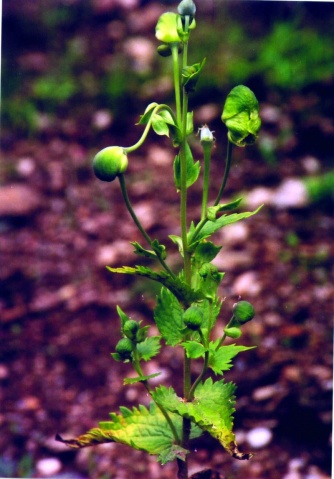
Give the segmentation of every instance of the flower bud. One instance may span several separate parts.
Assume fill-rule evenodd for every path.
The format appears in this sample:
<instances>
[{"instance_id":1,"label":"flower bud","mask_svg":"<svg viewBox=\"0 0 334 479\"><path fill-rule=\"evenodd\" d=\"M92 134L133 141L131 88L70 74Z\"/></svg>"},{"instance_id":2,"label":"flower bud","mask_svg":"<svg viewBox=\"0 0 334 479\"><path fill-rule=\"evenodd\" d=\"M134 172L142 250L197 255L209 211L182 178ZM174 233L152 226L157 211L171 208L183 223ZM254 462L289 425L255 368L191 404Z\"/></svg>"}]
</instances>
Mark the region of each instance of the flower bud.
<instances>
[{"instance_id":1,"label":"flower bud","mask_svg":"<svg viewBox=\"0 0 334 479\"><path fill-rule=\"evenodd\" d=\"M126 154L123 148L118 146L110 146L112 147L107 147L98 152L94 158L93 163L93 169L95 174L97 178L103 181L111 182L120 174L125 172L127 168L128 164L128 159Z\"/></svg>"},{"instance_id":2,"label":"flower bud","mask_svg":"<svg viewBox=\"0 0 334 479\"><path fill-rule=\"evenodd\" d=\"M233 314L235 319L241 324L243 324L253 319L255 312L254 307L247 301L239 301L233 305Z\"/></svg>"},{"instance_id":3,"label":"flower bud","mask_svg":"<svg viewBox=\"0 0 334 479\"><path fill-rule=\"evenodd\" d=\"M119 356L122 360L126 360L131 359L131 355L134 348L133 344L131 340L127 338L122 338L117 344L115 349Z\"/></svg>"},{"instance_id":4,"label":"flower bud","mask_svg":"<svg viewBox=\"0 0 334 479\"><path fill-rule=\"evenodd\" d=\"M198 330L200 327L203 321L203 315L202 311L197 308L196 306L192 306L185 311L183 316L183 320L186 326L190 329L194 331Z\"/></svg>"},{"instance_id":5,"label":"flower bud","mask_svg":"<svg viewBox=\"0 0 334 479\"><path fill-rule=\"evenodd\" d=\"M196 6L193 1L194 0L182 0L178 6L177 9L179 14L183 16L187 16L185 15L192 17L195 15L196 11Z\"/></svg>"},{"instance_id":6,"label":"flower bud","mask_svg":"<svg viewBox=\"0 0 334 479\"><path fill-rule=\"evenodd\" d=\"M247 87L243 85L238 85L231 90L227 97L222 114L222 120L226 125L228 129L228 137L231 142L238 146L244 146L253 144L256 140L261 124L261 120L259 116L259 104L253 92Z\"/></svg>"},{"instance_id":7,"label":"flower bud","mask_svg":"<svg viewBox=\"0 0 334 479\"><path fill-rule=\"evenodd\" d=\"M226 335L227 336L234 339L238 339L241 335L242 334L241 330L237 327L229 327L231 328L226 328L225 327L224 332Z\"/></svg>"},{"instance_id":8,"label":"flower bud","mask_svg":"<svg viewBox=\"0 0 334 479\"><path fill-rule=\"evenodd\" d=\"M203 126L204 127L199 128L200 132L200 140L201 144L208 144L212 145L214 142L214 140L213 133L205 123Z\"/></svg>"},{"instance_id":9,"label":"flower bud","mask_svg":"<svg viewBox=\"0 0 334 479\"><path fill-rule=\"evenodd\" d=\"M137 332L139 328L139 324L137 321L133 320L129 320L127 321L126 321L123 328L123 332L125 336L131 340L134 340L136 337Z\"/></svg>"}]
</instances>

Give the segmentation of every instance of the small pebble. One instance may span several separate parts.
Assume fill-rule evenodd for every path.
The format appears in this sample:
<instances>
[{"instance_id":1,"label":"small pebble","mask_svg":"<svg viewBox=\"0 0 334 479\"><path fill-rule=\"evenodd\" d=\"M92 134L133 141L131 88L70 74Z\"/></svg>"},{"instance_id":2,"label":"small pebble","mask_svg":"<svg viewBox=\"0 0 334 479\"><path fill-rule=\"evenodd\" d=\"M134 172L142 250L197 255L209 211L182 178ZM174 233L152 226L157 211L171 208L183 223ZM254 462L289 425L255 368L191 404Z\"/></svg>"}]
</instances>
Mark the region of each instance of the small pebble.
<instances>
[{"instance_id":1,"label":"small pebble","mask_svg":"<svg viewBox=\"0 0 334 479\"><path fill-rule=\"evenodd\" d=\"M247 441L252 448L261 448L269 444L272 439L272 433L270 429L263 427L258 427L251 430L247 433Z\"/></svg>"},{"instance_id":2,"label":"small pebble","mask_svg":"<svg viewBox=\"0 0 334 479\"><path fill-rule=\"evenodd\" d=\"M58 473L61 469L62 465L59 459L50 457L52 458L46 458L42 459L37 462L36 467L38 474L42 477L47 477L52 476Z\"/></svg>"}]
</instances>

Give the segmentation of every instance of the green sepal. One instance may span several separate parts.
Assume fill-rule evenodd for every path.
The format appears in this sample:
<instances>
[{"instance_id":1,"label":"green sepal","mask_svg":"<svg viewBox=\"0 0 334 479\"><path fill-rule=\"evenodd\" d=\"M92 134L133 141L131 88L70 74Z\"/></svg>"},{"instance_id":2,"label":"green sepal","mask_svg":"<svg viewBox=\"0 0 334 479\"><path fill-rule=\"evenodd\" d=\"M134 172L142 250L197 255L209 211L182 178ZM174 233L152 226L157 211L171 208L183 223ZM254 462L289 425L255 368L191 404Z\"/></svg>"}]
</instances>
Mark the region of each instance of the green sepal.
<instances>
[{"instance_id":1,"label":"green sepal","mask_svg":"<svg viewBox=\"0 0 334 479\"><path fill-rule=\"evenodd\" d=\"M219 347L219 350L216 349L218 345L220 340L219 339L214 342L210 342L209 347L209 353L210 351L209 360L209 367L213 370L215 374L219 375L223 374L223 371L227 371L231 369L233 365L232 360L235 356L241 352L256 348L254 346L250 347L239 345L238 346L234 344Z\"/></svg>"},{"instance_id":2,"label":"green sepal","mask_svg":"<svg viewBox=\"0 0 334 479\"><path fill-rule=\"evenodd\" d=\"M125 323L131 319L131 318L124 313L121 308L117 305L116 308L118 314L121 321L121 330L123 331Z\"/></svg>"},{"instance_id":3,"label":"green sepal","mask_svg":"<svg viewBox=\"0 0 334 479\"><path fill-rule=\"evenodd\" d=\"M70 447L76 449L105 443L116 442L127 445L135 449L145 451L152 455L158 455L157 460L163 464L174 459L180 455L186 454L189 451L181 452L179 447L175 447L175 438L164 416L158 407L152 402L149 409L141 405L137 408L131 410L124 407L120 407L121 414L110 413L110 421L99 422L99 428L92 429L85 434L73 439L66 440L57 434L56 440L66 444ZM170 413L169 415L179 436L182 437L182 418L177 414ZM194 425L191 430L190 438L194 438L199 437L202 433L201 429Z\"/></svg>"},{"instance_id":4,"label":"green sepal","mask_svg":"<svg viewBox=\"0 0 334 479\"><path fill-rule=\"evenodd\" d=\"M218 440L225 449L234 457L240 459L249 459L252 454L244 454L239 452L233 431L233 417L235 401L235 385L232 383L226 383L222 380L214 382L210 377L204 383L200 383L197 387L194 396L194 400L190 402L183 401L182 398L178 397L173 389L160 386L153 392L152 396L155 401L169 411L176 413L185 418L189 419L198 425L202 429Z\"/></svg>"},{"instance_id":5,"label":"green sepal","mask_svg":"<svg viewBox=\"0 0 334 479\"><path fill-rule=\"evenodd\" d=\"M214 233L223 227L241 220L249 217L257 213L261 209L263 205L260 205L257 209L251 212L235 213L228 215L224 215L214 221L207 221L200 231L196 236L196 239L193 243L192 238L195 231L194 225L189 232L189 248L197 245L199 241L209 237Z\"/></svg>"},{"instance_id":6,"label":"green sepal","mask_svg":"<svg viewBox=\"0 0 334 479\"><path fill-rule=\"evenodd\" d=\"M212 206L208 208L207 213L207 218L211 221L215 221L218 213L220 213L224 211L228 211L237 208L242 200L242 198L239 198L232 202L225 204L220 204L216 206Z\"/></svg>"},{"instance_id":7,"label":"green sepal","mask_svg":"<svg viewBox=\"0 0 334 479\"><path fill-rule=\"evenodd\" d=\"M190 93L195 91L198 79L201 71L205 64L206 60L205 57L202 62L203 63L197 63L190 66L187 66L182 69L182 85L185 89L187 93Z\"/></svg>"},{"instance_id":8,"label":"green sepal","mask_svg":"<svg viewBox=\"0 0 334 479\"><path fill-rule=\"evenodd\" d=\"M194 302L204 299L204 295L200 291L196 291L190 288L185 281L177 277L172 277L165 271L156 272L147 267L141 266L130 267L126 266L119 268L113 268L108 266L106 267L110 272L123 274L136 275L146 277L160 283L172 292L180 302L186 305L189 305Z\"/></svg>"},{"instance_id":9,"label":"green sepal","mask_svg":"<svg viewBox=\"0 0 334 479\"><path fill-rule=\"evenodd\" d=\"M189 39L191 31L192 30L196 27L196 22L194 17L190 17L191 21L189 25L188 26L188 30L186 31L184 30L184 26L183 19L182 15L177 15L176 23L177 27L177 31L180 39L183 41L181 42L187 42Z\"/></svg>"},{"instance_id":10,"label":"green sepal","mask_svg":"<svg viewBox=\"0 0 334 479\"><path fill-rule=\"evenodd\" d=\"M152 379L160 375L162 373L157 373L153 374L150 375L134 377L124 378L123 383L125 385L131 385L140 382L146 381L150 379Z\"/></svg>"},{"instance_id":11,"label":"green sepal","mask_svg":"<svg viewBox=\"0 0 334 479\"><path fill-rule=\"evenodd\" d=\"M141 360L147 361L156 356L159 352L161 347L160 342L161 337L159 336L150 336L136 345L136 351L138 355L138 359Z\"/></svg>"},{"instance_id":12,"label":"green sepal","mask_svg":"<svg viewBox=\"0 0 334 479\"><path fill-rule=\"evenodd\" d=\"M136 340L137 346L138 348L140 342L141 344L147 337L148 331L150 327L151 326L147 325L139 329L136 334Z\"/></svg>"},{"instance_id":13,"label":"green sepal","mask_svg":"<svg viewBox=\"0 0 334 479\"><path fill-rule=\"evenodd\" d=\"M192 152L187 142L185 147L186 159L186 176L187 174L186 183L186 187L188 188L195 183L198 178L200 171L200 165L198 160L195 164L194 162ZM179 153L175 158L174 163L174 180L177 190L180 190L181 186L181 161Z\"/></svg>"}]
</instances>

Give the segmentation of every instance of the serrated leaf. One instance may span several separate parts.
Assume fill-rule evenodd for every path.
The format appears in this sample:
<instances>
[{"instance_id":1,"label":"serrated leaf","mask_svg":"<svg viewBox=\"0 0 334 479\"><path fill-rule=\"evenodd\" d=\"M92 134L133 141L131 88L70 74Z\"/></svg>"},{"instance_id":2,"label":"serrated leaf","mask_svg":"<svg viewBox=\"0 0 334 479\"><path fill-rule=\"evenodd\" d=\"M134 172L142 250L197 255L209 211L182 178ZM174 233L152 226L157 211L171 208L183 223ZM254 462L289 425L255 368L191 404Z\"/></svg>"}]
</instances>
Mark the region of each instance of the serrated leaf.
<instances>
[{"instance_id":1,"label":"serrated leaf","mask_svg":"<svg viewBox=\"0 0 334 479\"><path fill-rule=\"evenodd\" d=\"M249 217L257 213L261 209L263 205L262 205L255 210L251 212L235 213L228 215L224 215L214 221L207 221L203 227L200 231L196 236L195 242L191 242L189 245L190 248L194 244L198 244L198 242L210 236L217 231L223 227L241 220ZM189 238L193 237L189 235Z\"/></svg>"},{"instance_id":2,"label":"serrated leaf","mask_svg":"<svg viewBox=\"0 0 334 479\"><path fill-rule=\"evenodd\" d=\"M153 374L145 376L132 377L126 378L123 380L123 384L125 385L134 384L139 382L146 381L150 379L154 378L160 375L162 373L156 373L154 374Z\"/></svg>"},{"instance_id":3,"label":"serrated leaf","mask_svg":"<svg viewBox=\"0 0 334 479\"><path fill-rule=\"evenodd\" d=\"M147 361L158 354L160 350L161 347L160 342L160 336L150 336L152 337L147 337L145 340L141 342L136 345L136 349L139 356L138 360L142 360Z\"/></svg>"},{"instance_id":4,"label":"serrated leaf","mask_svg":"<svg viewBox=\"0 0 334 479\"><path fill-rule=\"evenodd\" d=\"M152 395L156 402L164 407L168 410L176 413L183 417L190 419L203 429L208 432L221 443L224 448L234 457L241 459L248 459L252 456L248 454L243 454L239 452L235 441L235 436L232 430L233 426L233 418L235 399L234 393L236 386L232 383L226 383L222 380L215 382L210 378L203 383L200 383L195 392L194 400L191 402L186 402L177 396L173 389L162 386L158 387Z\"/></svg>"},{"instance_id":5,"label":"serrated leaf","mask_svg":"<svg viewBox=\"0 0 334 479\"><path fill-rule=\"evenodd\" d=\"M185 348L185 350L188 358L195 359L204 356L206 349L202 344L195 341L187 341L180 344Z\"/></svg>"},{"instance_id":6,"label":"serrated leaf","mask_svg":"<svg viewBox=\"0 0 334 479\"><path fill-rule=\"evenodd\" d=\"M164 463L175 458L175 439L171 430L165 418L159 409L155 404L151 403L150 410L140 404L139 409L135 408L131 410L124 407L120 408L121 414L110 413L111 421L99 422L99 428L92 429L85 434L73 439L66 440L57 435L56 439L64 443L73 448L80 448L110 442L116 442L128 445L138 450L142 450L154 455L158 455L158 461ZM169 415L180 438L182 431L182 417L171 413ZM197 437L202 433L196 426L192 428L191 435L192 438Z\"/></svg>"},{"instance_id":7,"label":"serrated leaf","mask_svg":"<svg viewBox=\"0 0 334 479\"><path fill-rule=\"evenodd\" d=\"M204 298L203 294L199 291L195 291L188 286L183 280L177 277L171 277L168 273L164 271L156 272L147 267L141 266L130 267L126 266L119 268L114 268L107 266L106 268L110 271L114 273L126 274L143 276L158 282L162 284L174 294L179 301L186 305L190 304L193 302L202 300Z\"/></svg>"},{"instance_id":8,"label":"serrated leaf","mask_svg":"<svg viewBox=\"0 0 334 479\"><path fill-rule=\"evenodd\" d=\"M182 341L183 337L182 329L184 328L183 319L183 311L175 296L168 290L166 288L162 288L160 294L157 299L157 305L154 311L154 319L159 331L166 342L166 344L174 346Z\"/></svg>"},{"instance_id":9,"label":"serrated leaf","mask_svg":"<svg viewBox=\"0 0 334 479\"><path fill-rule=\"evenodd\" d=\"M209 346L210 353L209 358L209 367L217 374L223 374L223 370L224 371L230 370L233 365L232 360L238 353L249 350L255 348L255 346L250 347L239 345L232 344L230 345L222 346L216 351L217 342L211 342Z\"/></svg>"}]
</instances>

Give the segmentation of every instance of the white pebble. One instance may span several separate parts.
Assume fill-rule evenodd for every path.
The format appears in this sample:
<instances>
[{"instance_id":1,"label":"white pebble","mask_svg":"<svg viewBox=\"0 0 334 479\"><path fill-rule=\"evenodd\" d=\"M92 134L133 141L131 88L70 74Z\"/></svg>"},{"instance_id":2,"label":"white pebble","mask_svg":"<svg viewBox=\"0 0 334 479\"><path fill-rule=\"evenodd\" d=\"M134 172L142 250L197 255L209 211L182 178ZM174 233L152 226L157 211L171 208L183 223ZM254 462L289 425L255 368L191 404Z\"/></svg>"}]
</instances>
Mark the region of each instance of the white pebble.
<instances>
[{"instance_id":1,"label":"white pebble","mask_svg":"<svg viewBox=\"0 0 334 479\"><path fill-rule=\"evenodd\" d=\"M45 477L52 476L58 473L61 469L62 465L59 459L55 458L44 458L46 459L42 459L37 462L36 468L38 472L41 477Z\"/></svg>"},{"instance_id":2,"label":"white pebble","mask_svg":"<svg viewBox=\"0 0 334 479\"><path fill-rule=\"evenodd\" d=\"M251 430L247 433L247 441L251 447L256 448L261 448L269 444L272 439L272 434L271 430L265 427L258 427Z\"/></svg>"}]
</instances>

